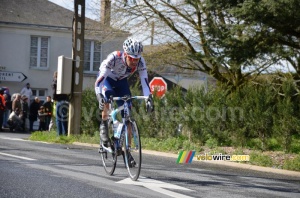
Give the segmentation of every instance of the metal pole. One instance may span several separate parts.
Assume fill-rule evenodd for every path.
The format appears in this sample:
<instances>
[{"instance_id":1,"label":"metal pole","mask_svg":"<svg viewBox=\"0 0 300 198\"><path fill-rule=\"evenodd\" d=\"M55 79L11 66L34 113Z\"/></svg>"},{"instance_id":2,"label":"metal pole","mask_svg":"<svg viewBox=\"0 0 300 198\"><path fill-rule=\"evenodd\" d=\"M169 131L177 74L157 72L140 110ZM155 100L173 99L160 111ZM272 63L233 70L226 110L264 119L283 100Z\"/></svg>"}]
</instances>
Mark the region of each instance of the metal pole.
<instances>
[{"instance_id":1,"label":"metal pole","mask_svg":"<svg viewBox=\"0 0 300 198\"><path fill-rule=\"evenodd\" d=\"M74 10L73 31L72 44L73 42L72 51L73 66L72 81L72 95L69 106L69 116L68 131L68 135L75 134L80 134L81 109L82 89L83 80L84 46L84 40L85 18L85 0L74 0Z\"/></svg>"}]
</instances>

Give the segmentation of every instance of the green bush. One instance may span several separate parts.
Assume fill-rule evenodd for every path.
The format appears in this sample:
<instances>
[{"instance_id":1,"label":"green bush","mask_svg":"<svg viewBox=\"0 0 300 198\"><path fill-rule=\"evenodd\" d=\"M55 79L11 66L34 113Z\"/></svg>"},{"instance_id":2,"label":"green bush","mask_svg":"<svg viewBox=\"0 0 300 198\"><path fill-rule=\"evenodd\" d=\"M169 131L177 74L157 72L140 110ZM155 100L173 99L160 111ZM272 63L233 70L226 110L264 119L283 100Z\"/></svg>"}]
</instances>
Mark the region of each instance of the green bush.
<instances>
[{"instance_id":1,"label":"green bush","mask_svg":"<svg viewBox=\"0 0 300 198\"><path fill-rule=\"evenodd\" d=\"M300 154L300 136L298 135L294 135L292 138L291 145L290 149L292 153Z\"/></svg>"},{"instance_id":2,"label":"green bush","mask_svg":"<svg viewBox=\"0 0 300 198\"><path fill-rule=\"evenodd\" d=\"M90 89L86 89L83 91L82 98L82 106L81 123L80 125L81 129L81 133L85 135L94 136L99 130L99 126L101 119L100 112L98 107L98 103L94 90Z\"/></svg>"},{"instance_id":3,"label":"green bush","mask_svg":"<svg viewBox=\"0 0 300 198\"><path fill-rule=\"evenodd\" d=\"M142 138L155 138L164 140L177 137L181 135L187 138L189 142L182 143L171 141L175 148L192 148L196 145L206 145L212 148L218 146L228 146L245 147L262 150L279 150L284 149L288 152L298 153L300 149L299 147L300 125L300 109L299 104L300 96L295 93L296 89L292 82L287 81L276 88L272 83L266 82L259 84L248 83L234 91L220 87L212 88L211 86L207 92L204 88L193 88L184 93L178 87L168 91L162 99L154 97L155 111L149 115L145 111L145 101L133 101L132 113L138 124L139 130ZM84 91L82 99L82 113L81 130L83 134L93 136L98 133L98 129L101 118L98 109L96 97L93 90L89 89ZM132 95L141 95L141 86L138 83L131 88ZM180 125L183 130L178 130Z\"/></svg>"},{"instance_id":4,"label":"green bush","mask_svg":"<svg viewBox=\"0 0 300 198\"><path fill-rule=\"evenodd\" d=\"M261 150L262 148L262 143L260 139L258 138L249 138L247 141L246 146L252 149L254 149Z\"/></svg>"},{"instance_id":5,"label":"green bush","mask_svg":"<svg viewBox=\"0 0 300 198\"><path fill-rule=\"evenodd\" d=\"M293 159L287 160L284 162L283 169L296 171L300 171L300 155L297 156L297 157Z\"/></svg>"},{"instance_id":6,"label":"green bush","mask_svg":"<svg viewBox=\"0 0 300 198\"><path fill-rule=\"evenodd\" d=\"M272 158L266 155L261 154L263 153L255 152L251 152L250 155L250 163L256 165L260 166L271 167L273 164Z\"/></svg>"},{"instance_id":7,"label":"green bush","mask_svg":"<svg viewBox=\"0 0 300 198\"><path fill-rule=\"evenodd\" d=\"M141 142L143 150L144 149L155 150L159 150L158 147L157 141L156 138L151 138L143 137L142 139L141 137Z\"/></svg>"},{"instance_id":8,"label":"green bush","mask_svg":"<svg viewBox=\"0 0 300 198\"><path fill-rule=\"evenodd\" d=\"M273 138L269 138L267 141L267 149L273 151L280 151L282 150L282 146L278 140L279 139Z\"/></svg>"},{"instance_id":9,"label":"green bush","mask_svg":"<svg viewBox=\"0 0 300 198\"><path fill-rule=\"evenodd\" d=\"M210 137L210 138L206 140L205 146L209 147L210 148L214 148L218 146L218 141L214 138Z\"/></svg>"}]
</instances>

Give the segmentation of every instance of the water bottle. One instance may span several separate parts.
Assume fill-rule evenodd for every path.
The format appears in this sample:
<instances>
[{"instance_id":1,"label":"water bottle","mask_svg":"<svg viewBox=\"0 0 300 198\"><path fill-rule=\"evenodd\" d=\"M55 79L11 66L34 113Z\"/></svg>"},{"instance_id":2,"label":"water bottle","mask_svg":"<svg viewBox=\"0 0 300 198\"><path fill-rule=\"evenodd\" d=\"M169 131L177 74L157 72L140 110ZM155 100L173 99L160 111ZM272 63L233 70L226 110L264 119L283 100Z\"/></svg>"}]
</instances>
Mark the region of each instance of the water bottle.
<instances>
[{"instance_id":1,"label":"water bottle","mask_svg":"<svg viewBox=\"0 0 300 198\"><path fill-rule=\"evenodd\" d=\"M121 123L117 120L116 119L113 123L113 126L114 136L117 140L118 139L120 138L120 134L122 134L118 132L118 128L120 124Z\"/></svg>"},{"instance_id":2,"label":"water bottle","mask_svg":"<svg viewBox=\"0 0 300 198\"><path fill-rule=\"evenodd\" d=\"M123 123L119 125L118 130L120 133L120 135L119 146L122 147L123 142L125 134L126 133L122 133L123 129Z\"/></svg>"}]
</instances>

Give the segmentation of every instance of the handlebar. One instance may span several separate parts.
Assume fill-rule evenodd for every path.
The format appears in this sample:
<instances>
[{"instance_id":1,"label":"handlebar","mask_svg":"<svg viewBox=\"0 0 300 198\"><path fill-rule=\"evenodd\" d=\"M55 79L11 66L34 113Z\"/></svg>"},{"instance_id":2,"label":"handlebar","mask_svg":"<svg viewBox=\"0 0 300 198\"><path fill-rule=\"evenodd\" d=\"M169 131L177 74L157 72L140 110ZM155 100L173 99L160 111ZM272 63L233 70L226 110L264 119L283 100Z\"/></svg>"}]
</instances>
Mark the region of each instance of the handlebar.
<instances>
[{"instance_id":1,"label":"handlebar","mask_svg":"<svg viewBox=\"0 0 300 198\"><path fill-rule=\"evenodd\" d=\"M115 97L111 96L109 100L110 102L112 101L116 101L121 100L126 101L130 99L147 99L150 97L148 96L134 96L126 95L122 97ZM124 105L121 106L110 112L110 114L114 121L116 119L116 117L115 119L117 113L122 110L124 109Z\"/></svg>"},{"instance_id":2,"label":"handlebar","mask_svg":"<svg viewBox=\"0 0 300 198\"><path fill-rule=\"evenodd\" d=\"M122 97L112 97L111 95L110 100L110 101L114 101L121 100L126 101L130 99L148 99L149 96L132 96L126 95Z\"/></svg>"}]
</instances>

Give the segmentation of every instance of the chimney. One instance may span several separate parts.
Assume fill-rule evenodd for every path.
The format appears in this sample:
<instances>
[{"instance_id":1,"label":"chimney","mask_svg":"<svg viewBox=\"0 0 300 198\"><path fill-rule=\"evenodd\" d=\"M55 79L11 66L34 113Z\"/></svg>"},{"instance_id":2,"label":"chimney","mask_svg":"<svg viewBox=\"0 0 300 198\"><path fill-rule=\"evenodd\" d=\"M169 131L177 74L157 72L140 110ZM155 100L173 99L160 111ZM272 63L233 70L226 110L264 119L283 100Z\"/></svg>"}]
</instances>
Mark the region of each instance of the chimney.
<instances>
[{"instance_id":1,"label":"chimney","mask_svg":"<svg viewBox=\"0 0 300 198\"><path fill-rule=\"evenodd\" d=\"M111 0L101 0L101 11L100 15L101 15L100 21L101 25L108 26L110 26L111 10Z\"/></svg>"}]
</instances>

